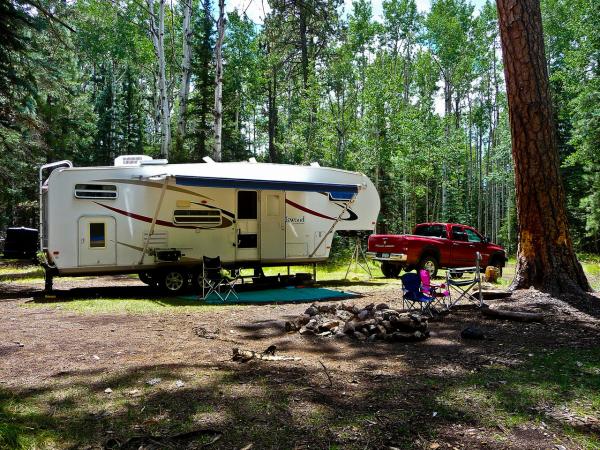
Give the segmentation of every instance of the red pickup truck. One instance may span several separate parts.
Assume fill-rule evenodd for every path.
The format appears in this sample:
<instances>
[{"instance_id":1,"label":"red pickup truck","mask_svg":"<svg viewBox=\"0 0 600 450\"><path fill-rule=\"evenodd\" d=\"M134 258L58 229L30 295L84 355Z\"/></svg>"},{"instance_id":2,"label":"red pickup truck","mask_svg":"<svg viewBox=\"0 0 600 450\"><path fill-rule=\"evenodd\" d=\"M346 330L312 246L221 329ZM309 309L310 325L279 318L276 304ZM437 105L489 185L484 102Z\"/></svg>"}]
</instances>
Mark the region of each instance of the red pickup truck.
<instances>
[{"instance_id":1,"label":"red pickup truck","mask_svg":"<svg viewBox=\"0 0 600 450\"><path fill-rule=\"evenodd\" d=\"M367 258L382 262L381 269L384 275L389 278L396 278L403 268L407 271L417 268L425 268L433 276L437 275L438 268L469 267L475 264L476 252L480 253L482 258L481 268L490 265L498 267L501 271L507 261L505 252L502 247L490 242L489 238L483 236L475 229L466 225L447 223L423 223L416 226L413 235L371 235L368 240L368 247Z\"/></svg>"}]
</instances>

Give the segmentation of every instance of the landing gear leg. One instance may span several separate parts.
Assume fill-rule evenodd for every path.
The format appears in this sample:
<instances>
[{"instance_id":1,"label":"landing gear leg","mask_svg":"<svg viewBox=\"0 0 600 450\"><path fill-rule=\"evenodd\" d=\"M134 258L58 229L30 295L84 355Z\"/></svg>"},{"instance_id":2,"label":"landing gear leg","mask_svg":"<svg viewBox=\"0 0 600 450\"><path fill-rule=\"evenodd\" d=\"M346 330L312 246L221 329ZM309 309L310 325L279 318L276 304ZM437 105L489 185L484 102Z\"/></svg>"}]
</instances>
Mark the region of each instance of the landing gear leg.
<instances>
[{"instance_id":1,"label":"landing gear leg","mask_svg":"<svg viewBox=\"0 0 600 450\"><path fill-rule=\"evenodd\" d=\"M50 271L46 270L45 273L45 292L47 293L51 293L53 289L53 275Z\"/></svg>"}]
</instances>

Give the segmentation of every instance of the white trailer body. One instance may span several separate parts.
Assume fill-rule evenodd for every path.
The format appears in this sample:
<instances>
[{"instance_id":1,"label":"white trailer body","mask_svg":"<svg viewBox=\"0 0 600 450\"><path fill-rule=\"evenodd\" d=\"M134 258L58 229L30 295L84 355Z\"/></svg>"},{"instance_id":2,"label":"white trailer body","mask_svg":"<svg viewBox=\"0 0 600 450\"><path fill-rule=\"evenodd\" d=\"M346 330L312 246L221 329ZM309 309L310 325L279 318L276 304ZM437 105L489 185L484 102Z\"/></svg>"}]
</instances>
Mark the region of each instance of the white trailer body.
<instances>
[{"instance_id":1,"label":"white trailer body","mask_svg":"<svg viewBox=\"0 0 600 450\"><path fill-rule=\"evenodd\" d=\"M321 262L328 258L334 232L342 230L374 230L380 206L379 196L372 182L363 174L323 167L282 165L250 162L174 164L138 157L125 157L129 163L124 165L120 156L116 166L73 168L69 162L62 163L68 167L44 166L40 171L40 246L47 259L47 272L57 276L146 272L168 267L179 267L191 272L201 266L203 256L220 257L224 266L236 268L275 265L292 265ZM41 175L46 167L54 168L45 183Z\"/></svg>"}]
</instances>

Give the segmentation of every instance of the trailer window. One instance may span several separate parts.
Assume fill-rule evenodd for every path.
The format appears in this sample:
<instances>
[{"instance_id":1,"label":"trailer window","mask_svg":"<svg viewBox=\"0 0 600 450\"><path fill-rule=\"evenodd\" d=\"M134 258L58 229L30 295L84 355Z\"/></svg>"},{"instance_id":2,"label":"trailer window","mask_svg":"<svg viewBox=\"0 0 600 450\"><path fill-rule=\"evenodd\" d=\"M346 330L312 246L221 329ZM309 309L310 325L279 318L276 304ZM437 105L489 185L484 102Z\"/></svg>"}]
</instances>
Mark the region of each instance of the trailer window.
<instances>
[{"instance_id":1,"label":"trailer window","mask_svg":"<svg viewBox=\"0 0 600 450\"><path fill-rule=\"evenodd\" d=\"M222 223L221 212L218 210L175 210L173 215L175 224L209 224L213 225Z\"/></svg>"},{"instance_id":2,"label":"trailer window","mask_svg":"<svg viewBox=\"0 0 600 450\"><path fill-rule=\"evenodd\" d=\"M76 184L74 194L76 198L85 199L117 199L117 187L114 185L90 184Z\"/></svg>"},{"instance_id":3,"label":"trailer window","mask_svg":"<svg viewBox=\"0 0 600 450\"><path fill-rule=\"evenodd\" d=\"M237 200L237 219L257 219L257 191L238 191Z\"/></svg>"},{"instance_id":4,"label":"trailer window","mask_svg":"<svg viewBox=\"0 0 600 450\"><path fill-rule=\"evenodd\" d=\"M90 248L102 248L106 247L106 226L104 222L90 222L89 225L89 244Z\"/></svg>"}]
</instances>

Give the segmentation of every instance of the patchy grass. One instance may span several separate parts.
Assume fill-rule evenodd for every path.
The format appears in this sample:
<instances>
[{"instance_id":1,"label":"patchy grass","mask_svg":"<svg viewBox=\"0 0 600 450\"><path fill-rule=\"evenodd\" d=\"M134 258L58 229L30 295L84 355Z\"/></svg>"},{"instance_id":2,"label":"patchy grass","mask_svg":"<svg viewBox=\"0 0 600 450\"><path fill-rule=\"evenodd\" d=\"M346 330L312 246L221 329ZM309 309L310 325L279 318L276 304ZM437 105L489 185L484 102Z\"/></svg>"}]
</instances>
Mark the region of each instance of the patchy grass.
<instances>
[{"instance_id":1,"label":"patchy grass","mask_svg":"<svg viewBox=\"0 0 600 450\"><path fill-rule=\"evenodd\" d=\"M598 435L584 430L584 427L569 419L570 416L600 418L600 347L591 350L563 349L535 354L527 363L520 367L489 367L467 378L462 382L452 384L435 399L442 414L450 420L461 418L488 427L500 426L509 429L522 425L545 423L570 436L584 448L600 448L600 439Z\"/></svg>"},{"instance_id":2,"label":"patchy grass","mask_svg":"<svg viewBox=\"0 0 600 450\"><path fill-rule=\"evenodd\" d=\"M233 307L230 305L209 305L203 304L199 301L190 300L174 297L146 299L140 298L108 298L86 299L70 299L47 302L26 303L24 306L29 307L51 307L79 313L127 313L134 314L157 313L166 311L180 313L185 313L211 311L222 310Z\"/></svg>"},{"instance_id":3,"label":"patchy grass","mask_svg":"<svg viewBox=\"0 0 600 450\"><path fill-rule=\"evenodd\" d=\"M562 349L535 355L519 367L487 367L471 375L440 379L425 375L412 382L402 381L375 386L364 385L360 396L354 397L352 409L337 403L345 394L329 392L324 397L295 379L296 373L269 373L256 366L253 370L235 370L197 365L161 366L109 373L82 371L55 376L51 381L30 390L18 392L0 390L0 448L63 448L101 445L113 436L124 441L131 436L172 435L200 428L228 430L219 444L224 448L240 448L251 443L260 448L275 448L299 443L320 444L320 448L363 448L370 439L377 448L391 436L404 448L419 447L419 439L435 440L446 425L461 425L467 428L484 427L497 442L511 441L511 435L518 427L533 427L569 437L581 448L600 449L598 436L562 420L552 412L568 410L581 417L597 417L600 413L600 350ZM279 377L292 377L285 384L274 383ZM161 378L153 387L147 383L151 378ZM418 404L411 400L416 388L418 393ZM428 423L427 427L414 427L415 423ZM184 386L176 387L176 380L183 380Z\"/></svg>"},{"instance_id":4,"label":"patchy grass","mask_svg":"<svg viewBox=\"0 0 600 450\"><path fill-rule=\"evenodd\" d=\"M0 281L15 282L13 281L43 279L44 273L42 267L33 264L19 265L7 263L3 263L0 267Z\"/></svg>"}]
</instances>

